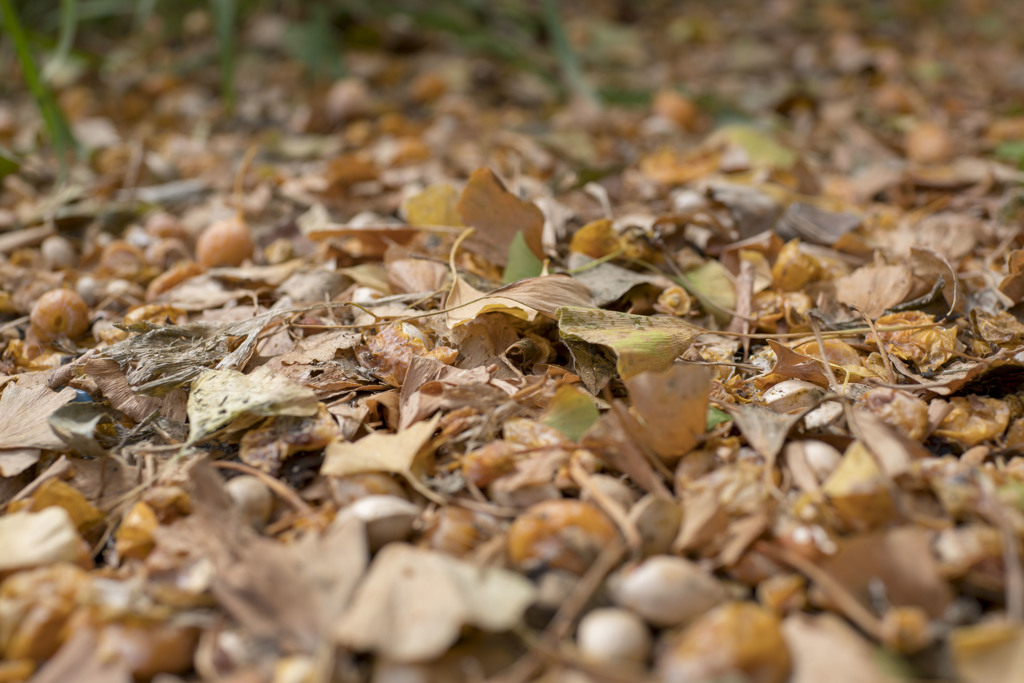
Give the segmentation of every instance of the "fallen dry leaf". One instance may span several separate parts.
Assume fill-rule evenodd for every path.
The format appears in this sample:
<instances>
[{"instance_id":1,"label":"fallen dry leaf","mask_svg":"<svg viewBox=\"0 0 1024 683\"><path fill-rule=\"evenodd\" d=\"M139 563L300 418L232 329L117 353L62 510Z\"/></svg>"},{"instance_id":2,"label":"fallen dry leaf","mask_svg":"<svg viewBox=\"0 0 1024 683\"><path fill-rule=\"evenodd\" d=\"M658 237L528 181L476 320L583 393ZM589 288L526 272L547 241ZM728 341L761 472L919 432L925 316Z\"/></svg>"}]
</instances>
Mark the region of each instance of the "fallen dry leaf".
<instances>
[{"instance_id":1,"label":"fallen dry leaf","mask_svg":"<svg viewBox=\"0 0 1024 683\"><path fill-rule=\"evenodd\" d=\"M388 472L403 475L413 485L422 490L419 477L419 459L430 440L440 420L440 416L436 415L431 419L418 422L396 433L375 432L355 442L334 440L325 447L325 459L320 472L325 475L342 476L367 472Z\"/></svg>"},{"instance_id":2,"label":"fallen dry leaf","mask_svg":"<svg viewBox=\"0 0 1024 683\"><path fill-rule=\"evenodd\" d=\"M614 312L601 309L574 307L563 307L558 310L559 332L564 339L582 341L609 347L616 353L616 369L622 378L627 379L645 371L660 371L666 369L691 344L695 337L704 332L701 328L676 318L661 316L643 316Z\"/></svg>"},{"instance_id":3,"label":"fallen dry leaf","mask_svg":"<svg viewBox=\"0 0 1024 683\"><path fill-rule=\"evenodd\" d=\"M61 406L73 400L76 394L73 388L65 388L58 392L52 391L44 386L25 388L14 382L6 385L0 398L0 449L22 449L26 448L47 449L61 449L65 444L50 428L47 418Z\"/></svg>"},{"instance_id":4,"label":"fallen dry leaf","mask_svg":"<svg viewBox=\"0 0 1024 683\"><path fill-rule=\"evenodd\" d=\"M456 206L456 210L463 224L477 229L466 242L467 247L495 264L502 265L506 263L509 248L516 233L521 233L533 254L539 258L543 257L541 237L545 217L536 206L520 199L507 191L492 170L479 168L471 174Z\"/></svg>"},{"instance_id":5,"label":"fallen dry leaf","mask_svg":"<svg viewBox=\"0 0 1024 683\"><path fill-rule=\"evenodd\" d=\"M706 419L711 372L708 368L697 366L674 365L662 372L646 372L634 375L626 379L625 384L632 400L633 409L646 427L645 441L660 458L671 461L680 457L694 448L706 430Z\"/></svg>"},{"instance_id":6,"label":"fallen dry leaf","mask_svg":"<svg viewBox=\"0 0 1024 683\"><path fill-rule=\"evenodd\" d=\"M9 513L0 519L0 539L6 551L0 561L0 571L8 571L49 565L60 562L80 562L87 551L83 539L79 536L74 522L66 510L58 506L51 506L36 512L25 512Z\"/></svg>"},{"instance_id":7,"label":"fallen dry leaf","mask_svg":"<svg viewBox=\"0 0 1024 683\"><path fill-rule=\"evenodd\" d=\"M479 568L444 554L400 544L392 544L384 548L375 559L366 578L356 591L352 604L335 626L334 635L341 644L360 651L371 650L396 661L407 662L430 660L445 652L457 639L464 626L473 626L490 631L508 630L517 624L526 608L535 600L536 592L531 583L516 573L496 568Z\"/></svg>"},{"instance_id":8,"label":"fallen dry leaf","mask_svg":"<svg viewBox=\"0 0 1024 683\"><path fill-rule=\"evenodd\" d=\"M210 370L200 375L192 384L188 404L188 415L190 423L189 442L194 443L199 442L241 418L247 418L250 423L262 417L280 416L309 417L317 413L317 400L313 391L262 367L248 375L234 370Z\"/></svg>"},{"instance_id":9,"label":"fallen dry leaf","mask_svg":"<svg viewBox=\"0 0 1024 683\"><path fill-rule=\"evenodd\" d=\"M538 312L555 319L558 309L567 306L589 306L588 287L573 279L558 274L522 280L487 293L482 292L470 286L462 278L456 278L445 304L447 325L451 328L471 322L481 315L491 312L501 312L533 322Z\"/></svg>"}]
</instances>

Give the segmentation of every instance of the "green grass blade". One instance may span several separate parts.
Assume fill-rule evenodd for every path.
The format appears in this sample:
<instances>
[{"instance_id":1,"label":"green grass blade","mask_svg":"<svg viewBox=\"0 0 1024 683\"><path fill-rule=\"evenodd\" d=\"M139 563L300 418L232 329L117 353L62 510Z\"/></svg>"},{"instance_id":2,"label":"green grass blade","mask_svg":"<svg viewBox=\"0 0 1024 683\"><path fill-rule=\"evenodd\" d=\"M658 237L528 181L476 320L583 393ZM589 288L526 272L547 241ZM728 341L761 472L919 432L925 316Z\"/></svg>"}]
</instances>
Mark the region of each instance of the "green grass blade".
<instances>
[{"instance_id":1,"label":"green grass blade","mask_svg":"<svg viewBox=\"0 0 1024 683\"><path fill-rule=\"evenodd\" d=\"M236 92L235 85L235 50L236 38L237 6L235 0L211 0L211 6L215 22L220 51L221 86L222 94L227 111L234 112Z\"/></svg>"},{"instance_id":2,"label":"green grass blade","mask_svg":"<svg viewBox=\"0 0 1024 683\"><path fill-rule=\"evenodd\" d=\"M542 0L544 23L553 45L566 86L573 95L587 102L595 104L600 104L598 96L587 80L584 75L577 55L572 49L562 22L559 15L558 0Z\"/></svg>"},{"instance_id":3,"label":"green grass blade","mask_svg":"<svg viewBox=\"0 0 1024 683\"><path fill-rule=\"evenodd\" d=\"M136 30L144 26L153 14L158 0L137 0L133 20L133 24Z\"/></svg>"},{"instance_id":4,"label":"green grass blade","mask_svg":"<svg viewBox=\"0 0 1024 683\"><path fill-rule=\"evenodd\" d=\"M15 51L26 82L43 118L45 127L63 168L67 161L66 156L68 152L78 151L78 146L52 91L43 80L30 50L28 36L15 10L11 0L0 0L0 17L14 44Z\"/></svg>"},{"instance_id":5,"label":"green grass blade","mask_svg":"<svg viewBox=\"0 0 1024 683\"><path fill-rule=\"evenodd\" d=\"M73 46L78 24L77 9L77 0L60 0L60 29L57 47L54 53L44 69L43 75L45 80L49 80L52 72L63 66L71 53Z\"/></svg>"}]
</instances>

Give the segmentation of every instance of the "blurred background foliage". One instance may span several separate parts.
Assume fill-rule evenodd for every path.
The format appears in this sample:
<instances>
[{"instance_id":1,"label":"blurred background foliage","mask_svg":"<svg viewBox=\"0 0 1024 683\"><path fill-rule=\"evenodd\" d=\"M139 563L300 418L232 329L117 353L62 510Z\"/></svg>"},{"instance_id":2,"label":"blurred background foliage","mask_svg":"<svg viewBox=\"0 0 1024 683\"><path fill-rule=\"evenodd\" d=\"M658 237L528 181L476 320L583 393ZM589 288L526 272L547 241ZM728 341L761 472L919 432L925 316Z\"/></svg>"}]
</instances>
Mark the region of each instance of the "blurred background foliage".
<instances>
[{"instance_id":1,"label":"blurred background foliage","mask_svg":"<svg viewBox=\"0 0 1024 683\"><path fill-rule=\"evenodd\" d=\"M427 3L421 0L331 0L323 2L296 0L0 0L4 30L0 45L0 64L16 66L38 105L51 141L61 153L74 148L74 142L51 90L80 76L82 72L116 68L118 53L131 43L133 50L180 48L180 62L174 66L182 76L194 76L199 69L217 68L225 111L232 111L235 102L237 65L247 52L256 49L268 50L268 43L243 39L255 16L272 16L281 31L272 51L300 63L311 82L328 82L346 75L346 55L351 51L379 50L399 54L411 53L429 46L439 46L454 53L492 60L505 67L531 73L564 96L598 99L586 81L578 59L569 46L558 0L451 0ZM16 81L0 88L19 87Z\"/></svg>"}]
</instances>

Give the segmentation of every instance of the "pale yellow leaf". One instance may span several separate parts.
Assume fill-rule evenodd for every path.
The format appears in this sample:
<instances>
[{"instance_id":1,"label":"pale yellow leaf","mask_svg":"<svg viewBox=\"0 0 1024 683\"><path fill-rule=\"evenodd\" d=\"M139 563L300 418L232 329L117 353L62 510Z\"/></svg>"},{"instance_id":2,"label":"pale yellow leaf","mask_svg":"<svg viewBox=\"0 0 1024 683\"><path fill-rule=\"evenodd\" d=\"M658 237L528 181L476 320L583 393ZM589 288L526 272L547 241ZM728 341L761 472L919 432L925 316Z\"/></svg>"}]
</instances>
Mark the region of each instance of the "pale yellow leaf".
<instances>
[{"instance_id":1,"label":"pale yellow leaf","mask_svg":"<svg viewBox=\"0 0 1024 683\"><path fill-rule=\"evenodd\" d=\"M37 512L16 512L0 517L0 545L3 549L0 559L0 572L4 572L53 564L57 562L75 562L82 554L84 549L82 540L68 512L61 507L53 506Z\"/></svg>"},{"instance_id":2,"label":"pale yellow leaf","mask_svg":"<svg viewBox=\"0 0 1024 683\"><path fill-rule=\"evenodd\" d=\"M451 328L473 321L477 316L490 312L501 312L532 322L539 313L555 318L559 308L567 306L590 306L589 289L579 281L564 275L548 275L522 280L486 293L476 289L457 277L445 305L449 310L446 315L447 326Z\"/></svg>"},{"instance_id":3,"label":"pale yellow leaf","mask_svg":"<svg viewBox=\"0 0 1024 683\"><path fill-rule=\"evenodd\" d=\"M419 422L394 434L380 431L372 433L355 442L349 442L338 439L331 442L325 449L325 459L320 472L325 475L341 476L366 472L389 472L411 477L414 465L421 451L428 443L440 419L439 413L431 419Z\"/></svg>"},{"instance_id":4,"label":"pale yellow leaf","mask_svg":"<svg viewBox=\"0 0 1024 683\"><path fill-rule=\"evenodd\" d=\"M7 385L0 397L0 449L22 449L26 448L49 449L64 449L64 443L50 428L47 418L58 408L74 399L76 390L67 387L56 393L45 386L23 387L13 381Z\"/></svg>"},{"instance_id":5,"label":"pale yellow leaf","mask_svg":"<svg viewBox=\"0 0 1024 683\"><path fill-rule=\"evenodd\" d=\"M318 402L314 391L282 375L262 367L247 375L231 369L206 371L193 382L187 409L190 425L189 443L195 443L228 426L237 419L246 416L253 418L276 416L308 417L316 414Z\"/></svg>"},{"instance_id":6,"label":"pale yellow leaf","mask_svg":"<svg viewBox=\"0 0 1024 683\"><path fill-rule=\"evenodd\" d=\"M367 576L356 591L351 605L336 625L335 636L342 645L357 651L373 651L386 658L402 662L428 661L444 654L459 638L464 626L473 626L489 631L506 631L519 623L525 610L535 600L536 590L528 579L509 570L473 565L445 554L404 544L393 543L386 546L378 553Z\"/></svg>"}]
</instances>

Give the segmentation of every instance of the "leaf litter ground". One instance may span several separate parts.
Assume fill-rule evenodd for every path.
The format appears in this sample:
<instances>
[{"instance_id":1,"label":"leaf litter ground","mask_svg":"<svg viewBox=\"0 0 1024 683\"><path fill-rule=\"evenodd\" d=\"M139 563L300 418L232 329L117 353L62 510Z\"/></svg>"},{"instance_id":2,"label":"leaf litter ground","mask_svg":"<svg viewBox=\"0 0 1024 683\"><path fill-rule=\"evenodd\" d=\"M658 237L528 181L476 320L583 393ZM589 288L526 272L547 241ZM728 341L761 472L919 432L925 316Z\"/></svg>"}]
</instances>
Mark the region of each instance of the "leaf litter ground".
<instances>
[{"instance_id":1,"label":"leaf litter ground","mask_svg":"<svg viewBox=\"0 0 1024 683\"><path fill-rule=\"evenodd\" d=\"M175 57L137 37L123 39L135 61L74 75L58 92L88 156L57 184L55 163L35 145L41 123L19 85L0 104L0 142L16 154L0 197L0 494L6 509L0 520L0 679L7 681L703 681L1018 681L1024 679L1024 357L1022 216L1020 38L1011 32L1015 3L906 3L878 18L860 4L780 2L622 12L624 4L565 11L569 34L599 92L649 92L643 107L560 101L544 81L509 64L453 53L427 34L407 51L351 50L347 76L325 89L304 87L274 47L278 17L249 16L235 115L223 113L212 71L182 75L172 66L213 44L197 14L193 46ZM48 291L59 290L69 308L43 305ZM75 326L80 305L89 309L84 333Z\"/></svg>"}]
</instances>

